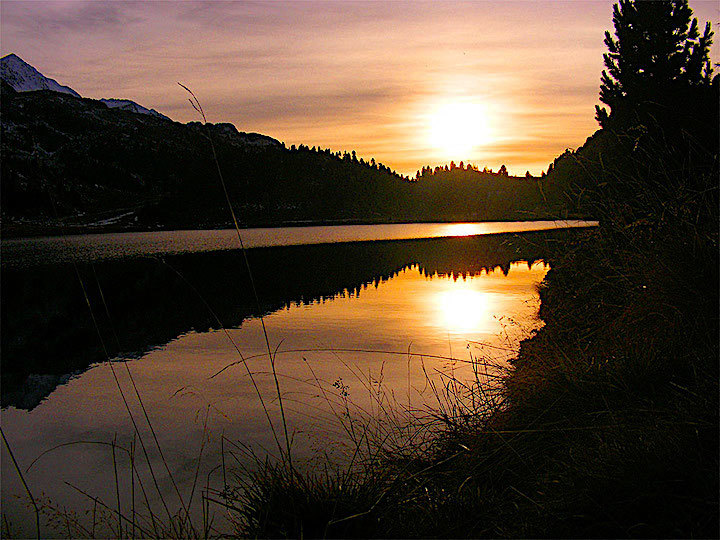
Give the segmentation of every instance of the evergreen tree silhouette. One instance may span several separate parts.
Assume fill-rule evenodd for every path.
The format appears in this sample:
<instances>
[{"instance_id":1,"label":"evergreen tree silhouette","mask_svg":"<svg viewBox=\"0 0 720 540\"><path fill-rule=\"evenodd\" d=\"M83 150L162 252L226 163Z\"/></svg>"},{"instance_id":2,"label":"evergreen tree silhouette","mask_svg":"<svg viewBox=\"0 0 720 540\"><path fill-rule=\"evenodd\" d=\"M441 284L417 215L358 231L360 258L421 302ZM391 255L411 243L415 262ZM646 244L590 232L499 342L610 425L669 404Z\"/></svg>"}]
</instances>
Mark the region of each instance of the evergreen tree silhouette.
<instances>
[{"instance_id":1,"label":"evergreen tree silhouette","mask_svg":"<svg viewBox=\"0 0 720 540\"><path fill-rule=\"evenodd\" d=\"M601 75L600 101L610 107L610 112L604 107L596 106L596 119L603 128L620 125L625 126L632 117L642 117L652 105L670 106L680 91L689 86L710 85L713 71L708 56L713 34L709 22L705 27L704 33L700 36L697 19L691 18L692 12L686 0L660 0L656 1L620 0L613 8L614 37L606 31L604 42L609 51L603 55L605 68Z\"/></svg>"}]
</instances>

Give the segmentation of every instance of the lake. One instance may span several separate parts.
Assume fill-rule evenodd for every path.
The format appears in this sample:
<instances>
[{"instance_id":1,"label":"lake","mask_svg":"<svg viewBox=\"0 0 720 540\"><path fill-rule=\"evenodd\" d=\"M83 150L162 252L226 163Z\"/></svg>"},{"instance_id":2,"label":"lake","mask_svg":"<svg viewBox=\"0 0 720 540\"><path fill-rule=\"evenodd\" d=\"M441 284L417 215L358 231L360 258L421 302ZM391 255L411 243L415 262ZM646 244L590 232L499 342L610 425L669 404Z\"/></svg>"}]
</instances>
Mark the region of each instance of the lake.
<instances>
[{"instance_id":1,"label":"lake","mask_svg":"<svg viewBox=\"0 0 720 540\"><path fill-rule=\"evenodd\" d=\"M556 228L594 226L590 221L313 227L241 230L256 294L234 231L177 231L8 240L2 243L2 426L34 495L44 503L43 536L66 536L90 525L89 511L96 509L96 535L113 534L114 520L100 521L97 506L80 490L116 508L115 467L123 512L130 511L132 486L128 456L112 448L136 445L138 468L150 505L162 515L162 505L134 435L133 420L141 434L160 489L173 513L180 507L173 480L186 503L192 497L198 509L202 490L222 489L221 463L247 462L247 447L259 455L276 456L284 444L277 391L267 348L272 352L286 419L298 462L308 465L323 457L343 460L350 430L374 419L382 429L428 415L444 405L454 381L492 381L503 374L521 341L539 327L537 287L546 274L546 240L563 241ZM23 497L23 488L4 449L2 464L2 503L12 534L34 535L34 514ZM46 520L71 509L77 521L61 518L52 530ZM144 414L150 419L163 456L162 460ZM147 504L135 493L137 507Z\"/></svg>"}]
</instances>

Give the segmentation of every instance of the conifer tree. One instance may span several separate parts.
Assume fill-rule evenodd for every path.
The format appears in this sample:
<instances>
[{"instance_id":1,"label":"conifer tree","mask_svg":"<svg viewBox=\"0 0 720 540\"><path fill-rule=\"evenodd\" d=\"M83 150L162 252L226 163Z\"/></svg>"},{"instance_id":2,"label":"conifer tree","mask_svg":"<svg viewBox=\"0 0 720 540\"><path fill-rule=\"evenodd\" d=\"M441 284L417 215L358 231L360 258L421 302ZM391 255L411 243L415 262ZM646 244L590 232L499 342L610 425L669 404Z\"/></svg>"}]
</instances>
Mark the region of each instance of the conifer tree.
<instances>
[{"instance_id":1,"label":"conifer tree","mask_svg":"<svg viewBox=\"0 0 720 540\"><path fill-rule=\"evenodd\" d=\"M601 74L600 101L610 107L610 112L604 107L596 106L596 117L602 128L625 123L631 115L641 115L648 104L672 105L673 97L677 97L678 92L693 86L710 85L713 71L708 56L713 34L709 22L705 27L704 33L700 36L697 19L691 18L692 11L686 0L658 0L654 1L620 0L613 8L614 37L607 31L604 40L609 52L603 55L606 69Z\"/></svg>"}]
</instances>

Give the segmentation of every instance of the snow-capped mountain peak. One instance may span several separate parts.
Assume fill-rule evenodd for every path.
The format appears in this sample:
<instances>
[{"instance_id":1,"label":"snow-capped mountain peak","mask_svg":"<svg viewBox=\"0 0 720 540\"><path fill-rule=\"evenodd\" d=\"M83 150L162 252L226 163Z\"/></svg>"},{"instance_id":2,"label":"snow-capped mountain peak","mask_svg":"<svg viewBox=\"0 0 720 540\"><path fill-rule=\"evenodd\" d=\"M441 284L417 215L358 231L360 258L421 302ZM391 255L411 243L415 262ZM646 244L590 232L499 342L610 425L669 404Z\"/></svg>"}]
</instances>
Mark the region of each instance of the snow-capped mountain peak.
<instances>
[{"instance_id":1,"label":"snow-capped mountain peak","mask_svg":"<svg viewBox=\"0 0 720 540\"><path fill-rule=\"evenodd\" d=\"M0 60L0 78L12 87L15 91L20 92L43 90L49 90L69 94L80 99L81 95L69 87L61 85L54 80L46 77L39 72L32 66L12 52ZM155 110L144 107L133 101L125 99L101 99L100 101L110 108L116 108L132 112L169 120L169 118Z\"/></svg>"},{"instance_id":2,"label":"snow-capped mountain peak","mask_svg":"<svg viewBox=\"0 0 720 540\"><path fill-rule=\"evenodd\" d=\"M66 86L61 85L53 79L44 76L33 67L13 53L0 59L0 78L6 82L15 90L19 92L41 90L49 90L69 94L79 98L81 96L74 90Z\"/></svg>"}]
</instances>

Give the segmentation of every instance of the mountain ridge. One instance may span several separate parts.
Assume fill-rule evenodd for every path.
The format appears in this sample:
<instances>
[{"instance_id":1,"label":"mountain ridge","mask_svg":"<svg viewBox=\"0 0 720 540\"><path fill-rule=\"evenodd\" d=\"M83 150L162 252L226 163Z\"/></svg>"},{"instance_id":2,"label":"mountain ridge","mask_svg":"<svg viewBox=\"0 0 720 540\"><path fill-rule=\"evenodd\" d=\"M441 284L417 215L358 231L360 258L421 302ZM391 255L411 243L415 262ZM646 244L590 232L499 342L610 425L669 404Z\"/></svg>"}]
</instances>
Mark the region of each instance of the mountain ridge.
<instances>
[{"instance_id":1,"label":"mountain ridge","mask_svg":"<svg viewBox=\"0 0 720 540\"><path fill-rule=\"evenodd\" d=\"M47 77L13 52L0 59L0 77L17 92L24 92L46 90L72 95L77 98L83 98L80 94L69 86L62 85L53 79ZM122 98L102 98L98 100L109 108L117 108L139 114L145 114L168 120L172 119L154 109L145 107L131 100Z\"/></svg>"}]
</instances>

